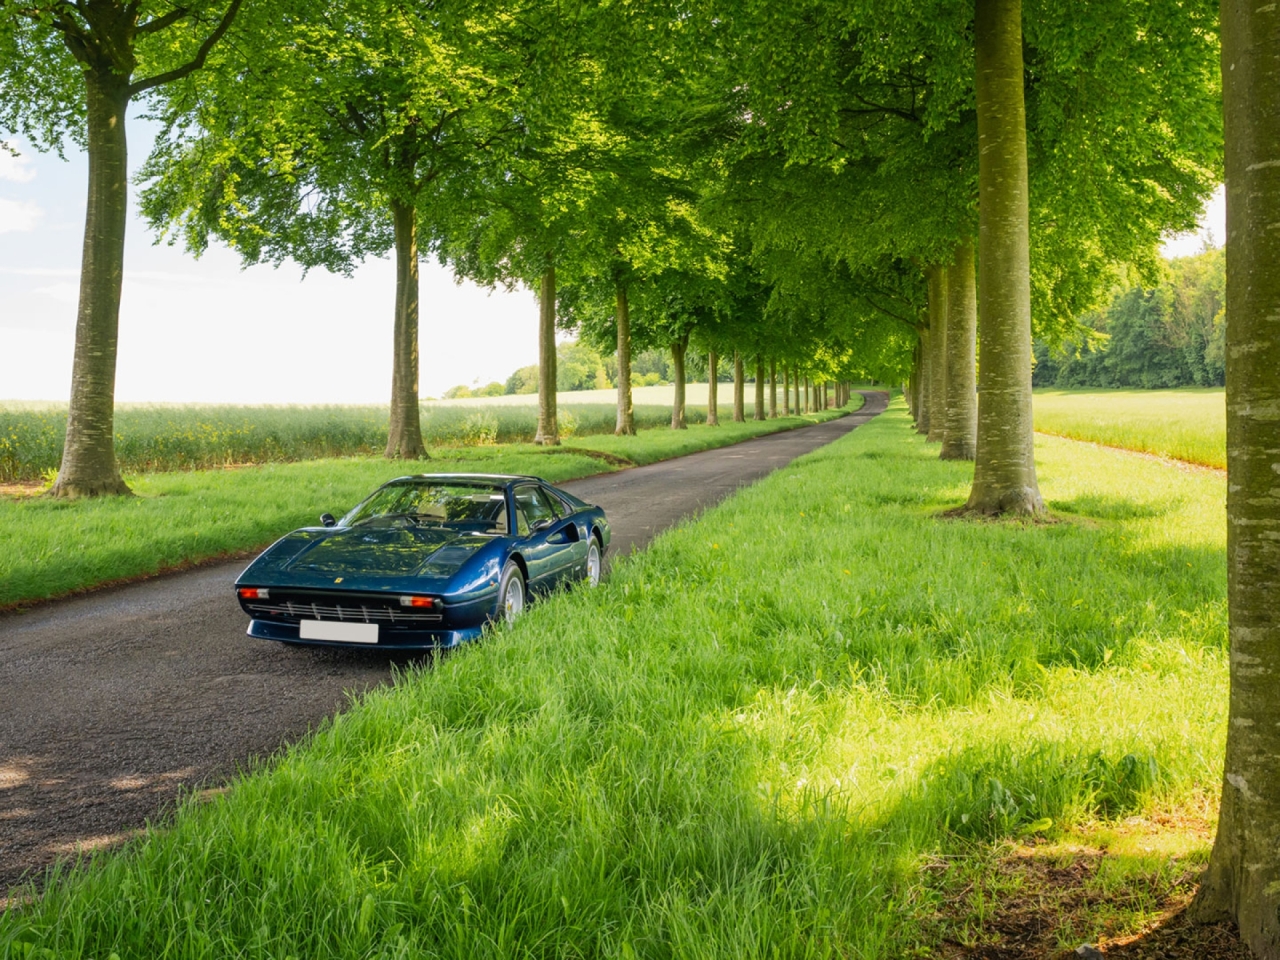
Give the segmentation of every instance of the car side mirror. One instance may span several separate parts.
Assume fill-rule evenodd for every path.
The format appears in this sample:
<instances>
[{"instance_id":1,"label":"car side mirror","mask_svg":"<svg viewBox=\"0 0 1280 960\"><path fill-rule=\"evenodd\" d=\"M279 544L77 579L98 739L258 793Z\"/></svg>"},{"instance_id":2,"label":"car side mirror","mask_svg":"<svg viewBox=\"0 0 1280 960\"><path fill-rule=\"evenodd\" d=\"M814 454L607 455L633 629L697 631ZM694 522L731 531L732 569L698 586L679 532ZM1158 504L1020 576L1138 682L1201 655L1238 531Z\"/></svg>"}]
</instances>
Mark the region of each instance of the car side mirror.
<instances>
[{"instance_id":1,"label":"car side mirror","mask_svg":"<svg viewBox=\"0 0 1280 960\"><path fill-rule=\"evenodd\" d=\"M532 525L531 530L534 532L539 532L548 528L552 525L553 521L549 518L544 518L537 521Z\"/></svg>"},{"instance_id":2,"label":"car side mirror","mask_svg":"<svg viewBox=\"0 0 1280 960\"><path fill-rule=\"evenodd\" d=\"M324 527L332 527L336 525L336 520L331 513L324 513L319 518Z\"/></svg>"}]
</instances>

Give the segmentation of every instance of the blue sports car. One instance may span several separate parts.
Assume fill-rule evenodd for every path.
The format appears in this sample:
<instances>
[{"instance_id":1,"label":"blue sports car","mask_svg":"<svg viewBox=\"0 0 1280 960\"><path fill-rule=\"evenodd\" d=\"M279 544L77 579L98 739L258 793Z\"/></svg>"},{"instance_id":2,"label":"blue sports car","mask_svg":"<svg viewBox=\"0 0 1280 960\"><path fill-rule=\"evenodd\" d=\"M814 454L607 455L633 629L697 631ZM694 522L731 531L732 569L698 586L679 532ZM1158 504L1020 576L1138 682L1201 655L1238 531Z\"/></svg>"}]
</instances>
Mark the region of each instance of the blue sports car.
<instances>
[{"instance_id":1,"label":"blue sports car","mask_svg":"<svg viewBox=\"0 0 1280 960\"><path fill-rule=\"evenodd\" d=\"M532 597L573 581L598 584L611 529L603 511L535 477L444 474L400 477L383 485L340 520L322 515L323 526L298 529L272 545L247 567L235 583L239 602L251 619L248 635L288 643L416 649L448 648L480 635L488 621L515 619Z\"/></svg>"}]
</instances>

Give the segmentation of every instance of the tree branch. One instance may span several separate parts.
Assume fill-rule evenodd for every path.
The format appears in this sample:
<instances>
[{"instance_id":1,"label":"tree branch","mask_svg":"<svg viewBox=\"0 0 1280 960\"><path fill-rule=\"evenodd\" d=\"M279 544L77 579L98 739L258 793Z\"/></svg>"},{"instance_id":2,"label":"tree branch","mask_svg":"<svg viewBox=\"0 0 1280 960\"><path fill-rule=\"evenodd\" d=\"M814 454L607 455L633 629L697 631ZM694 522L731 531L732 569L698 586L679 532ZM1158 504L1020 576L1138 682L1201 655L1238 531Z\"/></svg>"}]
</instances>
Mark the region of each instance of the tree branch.
<instances>
[{"instance_id":1,"label":"tree branch","mask_svg":"<svg viewBox=\"0 0 1280 960\"><path fill-rule=\"evenodd\" d=\"M232 0L218 25L202 44L193 59L183 66L131 84L127 91L130 97L158 86L184 78L203 66L208 54L229 28L241 5L242 0Z\"/></svg>"},{"instance_id":2,"label":"tree branch","mask_svg":"<svg viewBox=\"0 0 1280 960\"><path fill-rule=\"evenodd\" d=\"M178 7L163 16L154 18L136 28L136 35L145 35L163 30L190 14L189 8L183 7Z\"/></svg>"}]
</instances>

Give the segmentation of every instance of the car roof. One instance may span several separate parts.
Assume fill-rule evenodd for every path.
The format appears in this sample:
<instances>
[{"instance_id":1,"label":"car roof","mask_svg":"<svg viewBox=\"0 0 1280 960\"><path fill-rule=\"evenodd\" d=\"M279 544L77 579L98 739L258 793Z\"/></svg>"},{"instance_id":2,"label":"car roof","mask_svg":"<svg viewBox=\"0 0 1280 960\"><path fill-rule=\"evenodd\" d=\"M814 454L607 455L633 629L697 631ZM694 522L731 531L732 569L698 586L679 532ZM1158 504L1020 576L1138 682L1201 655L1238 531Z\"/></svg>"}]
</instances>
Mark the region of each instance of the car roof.
<instances>
[{"instance_id":1,"label":"car roof","mask_svg":"<svg viewBox=\"0 0 1280 960\"><path fill-rule=\"evenodd\" d=\"M445 480L471 482L486 482L504 486L517 481L528 481L541 483L550 486L548 482L539 477L526 475L492 474L470 473L436 473L429 474L406 475L387 481L388 484L402 481L423 480Z\"/></svg>"}]
</instances>

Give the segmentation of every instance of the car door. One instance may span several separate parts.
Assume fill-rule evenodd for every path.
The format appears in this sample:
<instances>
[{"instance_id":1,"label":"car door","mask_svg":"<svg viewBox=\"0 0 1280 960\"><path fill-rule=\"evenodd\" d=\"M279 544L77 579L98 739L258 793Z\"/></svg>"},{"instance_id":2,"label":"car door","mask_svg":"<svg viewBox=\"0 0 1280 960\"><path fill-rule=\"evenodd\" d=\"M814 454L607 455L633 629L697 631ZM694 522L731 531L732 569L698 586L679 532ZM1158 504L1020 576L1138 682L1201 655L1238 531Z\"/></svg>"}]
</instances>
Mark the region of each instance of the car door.
<instances>
[{"instance_id":1,"label":"car door","mask_svg":"<svg viewBox=\"0 0 1280 960\"><path fill-rule=\"evenodd\" d=\"M563 575L563 571L574 562L572 548L577 539L577 530L567 531L573 523L557 515L558 502L538 484L521 484L514 489L514 497L519 518L518 532L522 535L520 549L529 572L529 587L531 591L545 592L553 588Z\"/></svg>"},{"instance_id":2,"label":"car door","mask_svg":"<svg viewBox=\"0 0 1280 960\"><path fill-rule=\"evenodd\" d=\"M557 515L555 530L548 535L549 543L563 542L566 548L560 556L562 563L556 574L559 581L571 580L585 574L585 565L589 546L590 530L580 517L575 516L575 511L551 490L543 488Z\"/></svg>"}]
</instances>

